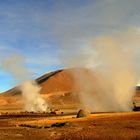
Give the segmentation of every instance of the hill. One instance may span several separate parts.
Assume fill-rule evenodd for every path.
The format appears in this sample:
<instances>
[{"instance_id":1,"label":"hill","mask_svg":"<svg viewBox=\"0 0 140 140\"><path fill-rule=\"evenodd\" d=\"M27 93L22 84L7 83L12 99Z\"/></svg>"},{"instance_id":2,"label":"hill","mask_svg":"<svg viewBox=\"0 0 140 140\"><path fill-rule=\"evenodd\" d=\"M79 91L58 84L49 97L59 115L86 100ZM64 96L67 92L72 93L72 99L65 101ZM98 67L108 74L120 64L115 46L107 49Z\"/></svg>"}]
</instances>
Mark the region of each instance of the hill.
<instances>
[{"instance_id":1,"label":"hill","mask_svg":"<svg viewBox=\"0 0 140 140\"><path fill-rule=\"evenodd\" d=\"M77 101L79 100L75 97L77 96L71 96L72 91L73 92L76 92L78 89L79 88L75 86L74 78L72 75L73 72L77 74L85 76L85 78L88 74L90 78L91 77L90 72L90 70L86 69L82 69L78 68L80 69L66 69L54 71L46 74L36 79L35 78L36 83L41 87L40 95L41 94L43 98L45 98L49 103L50 101L52 105L53 103L58 104L63 104L64 102L71 103L75 102L75 100ZM19 108L22 108L23 104L23 100L21 94L21 92L17 86L1 94L0 95L0 107L2 106L6 106L8 109L14 106L19 106Z\"/></svg>"},{"instance_id":2,"label":"hill","mask_svg":"<svg viewBox=\"0 0 140 140\"><path fill-rule=\"evenodd\" d=\"M60 92L67 91L72 91L74 86L74 80L71 74L72 69L67 69L65 70L59 70L55 71L45 74L42 76L36 79L35 80L37 84L41 87L41 89L40 93L42 94L55 92L62 91ZM2 93L1 96L16 96L21 95L21 92L18 87L19 86L15 87L7 91Z\"/></svg>"},{"instance_id":3,"label":"hill","mask_svg":"<svg viewBox=\"0 0 140 140\"><path fill-rule=\"evenodd\" d=\"M52 104L59 104L80 102L79 101L77 97L78 90L80 89L76 83L75 82L78 78L82 77L82 81L80 83L81 85L79 86L83 86L86 82L86 80L90 81L90 84L94 83L95 89L95 91L98 86L99 88L98 84L103 83L105 83L100 81L104 80L96 73L88 69L78 68L80 69L66 69L54 71L46 74L34 80L38 83L37 84L41 87L40 95L41 93L42 97ZM21 94L21 92L17 86L5 92L0 95L0 101L1 105L0 106L7 106L9 107L18 105L20 109L22 105L23 107L23 102ZM136 95L134 99L137 102L139 102L140 98L140 87L136 87Z\"/></svg>"}]
</instances>

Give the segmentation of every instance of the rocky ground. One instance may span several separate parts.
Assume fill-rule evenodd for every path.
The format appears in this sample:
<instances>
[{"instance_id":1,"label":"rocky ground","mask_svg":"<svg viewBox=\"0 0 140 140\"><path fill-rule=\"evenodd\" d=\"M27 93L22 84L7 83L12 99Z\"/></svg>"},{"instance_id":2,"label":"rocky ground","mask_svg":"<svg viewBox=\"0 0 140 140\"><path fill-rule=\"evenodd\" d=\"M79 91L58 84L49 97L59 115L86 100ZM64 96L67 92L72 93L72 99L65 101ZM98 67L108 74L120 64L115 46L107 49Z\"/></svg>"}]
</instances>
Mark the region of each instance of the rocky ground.
<instances>
[{"instance_id":1,"label":"rocky ground","mask_svg":"<svg viewBox=\"0 0 140 140\"><path fill-rule=\"evenodd\" d=\"M92 114L86 117L80 118L76 118L76 115L52 116L51 117L47 116L46 117L42 116L36 117L37 116L28 117L30 116L12 117L0 117L0 139L3 140L21 140L25 140L29 139L36 140L40 139L43 140L54 139L61 140L65 139L66 140L86 140L86 139L90 140L94 139L103 140L107 139L124 140L136 140L140 139L140 112L129 112L125 113L100 113Z\"/></svg>"}]
</instances>

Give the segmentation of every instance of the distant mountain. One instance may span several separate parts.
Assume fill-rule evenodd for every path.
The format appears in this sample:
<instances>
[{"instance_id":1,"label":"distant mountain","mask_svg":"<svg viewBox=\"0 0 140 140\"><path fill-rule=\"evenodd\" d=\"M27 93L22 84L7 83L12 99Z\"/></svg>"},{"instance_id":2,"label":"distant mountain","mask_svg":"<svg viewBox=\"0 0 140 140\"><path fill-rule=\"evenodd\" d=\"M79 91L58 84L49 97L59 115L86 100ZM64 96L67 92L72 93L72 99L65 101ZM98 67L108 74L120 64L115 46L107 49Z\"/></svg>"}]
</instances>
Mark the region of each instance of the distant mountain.
<instances>
[{"instance_id":1,"label":"distant mountain","mask_svg":"<svg viewBox=\"0 0 140 140\"><path fill-rule=\"evenodd\" d=\"M37 84L41 87L41 89L40 93L43 94L47 94L55 92L70 92L78 90L78 87L75 86L75 80L72 74L76 74L78 78L78 76L86 77L88 79L94 78L99 80L99 77L96 72L93 77L93 71L92 71L88 69L80 68L78 69L66 69L58 70L45 74L42 76L34 80L38 83ZM5 92L0 94L0 96L17 96L21 95L21 91L17 88L19 87L17 86ZM140 86L137 86L136 89L137 94L139 94L140 92Z\"/></svg>"},{"instance_id":2,"label":"distant mountain","mask_svg":"<svg viewBox=\"0 0 140 140\"><path fill-rule=\"evenodd\" d=\"M75 90L74 81L74 79L71 73L74 71L76 71L78 73L82 73L82 75L86 75L90 70L84 69L62 69L64 70L59 70L55 71L45 74L42 76L36 79L35 80L37 84L41 87L41 89L40 93L43 94L55 92L70 92L74 90ZM7 91L2 93L0 96L17 96L21 95L21 92L18 87L19 86L15 87Z\"/></svg>"},{"instance_id":3,"label":"distant mountain","mask_svg":"<svg viewBox=\"0 0 140 140\"><path fill-rule=\"evenodd\" d=\"M55 104L58 103L58 104L66 102L67 103L72 103L76 101L77 103L78 98L75 97L77 97L75 93L74 95L76 96L71 96L72 91L73 92L77 92L78 91L78 87L76 86L74 77L73 76L74 72L78 77L81 76L90 78L92 77L91 70L87 69L80 68L78 69L66 69L54 71L46 74L36 79L35 78L36 83L41 87L40 95L41 94L43 98L47 99L48 102L55 103ZM10 107L14 106L14 107L18 105L20 109L22 105L23 107L23 100L21 94L21 92L17 86L5 92L0 94L0 106L6 106L8 105Z\"/></svg>"},{"instance_id":4,"label":"distant mountain","mask_svg":"<svg viewBox=\"0 0 140 140\"><path fill-rule=\"evenodd\" d=\"M47 99L49 97L51 100L51 102L54 98L54 102L58 101L55 99L62 99L66 101L69 101L73 99L73 98L70 97L71 93L74 93L75 96L79 89L79 88L77 84L75 82L77 79L82 77L82 79L80 83L81 84L80 86L88 83L91 86L92 83L95 88L96 91L98 87L99 89L99 85L100 85L104 86L105 80L103 83L101 76L91 70L82 68L78 68L80 69L64 69L55 71L45 74L42 76L34 80L37 82L37 83L41 88L40 94L45 98ZM16 102L21 102L21 92L17 86L1 94L0 95L1 99L0 97L1 104L3 101L3 104L14 102L12 103L16 104ZM140 87L136 87L136 93L135 100L140 100ZM13 101L11 97L15 97ZM64 96L65 95L67 96ZM67 98L68 97L70 98Z\"/></svg>"},{"instance_id":5,"label":"distant mountain","mask_svg":"<svg viewBox=\"0 0 140 140\"><path fill-rule=\"evenodd\" d=\"M140 86L136 86L136 90L140 90Z\"/></svg>"}]
</instances>

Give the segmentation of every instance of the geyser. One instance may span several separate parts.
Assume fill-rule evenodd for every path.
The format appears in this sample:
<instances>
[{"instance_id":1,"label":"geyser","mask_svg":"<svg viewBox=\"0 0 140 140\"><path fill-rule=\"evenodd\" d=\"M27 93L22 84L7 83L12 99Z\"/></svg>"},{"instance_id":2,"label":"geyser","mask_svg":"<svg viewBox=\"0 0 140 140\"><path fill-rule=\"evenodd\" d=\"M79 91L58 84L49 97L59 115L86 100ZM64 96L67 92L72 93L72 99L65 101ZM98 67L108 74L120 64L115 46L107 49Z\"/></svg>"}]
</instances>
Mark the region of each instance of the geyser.
<instances>
[{"instance_id":1,"label":"geyser","mask_svg":"<svg viewBox=\"0 0 140 140\"><path fill-rule=\"evenodd\" d=\"M101 36L92 40L91 46L86 48L91 49L91 53L94 49L94 54L90 55L90 54L86 55L87 58L86 62L90 60L91 64L87 63L83 64L83 67L88 67L94 70L94 71L91 70L90 77L81 75L78 73L72 73L72 74L75 78L76 83L80 88L79 97L84 106L90 110L91 111L131 111L133 107L133 102L132 102L135 91L135 86L138 80L138 78L136 70L133 61L133 53L129 51L123 46L124 42L120 40L117 36L112 37L108 36ZM91 68L93 64L94 67L95 58L96 59L96 63L100 63L96 66L97 67ZM80 58L80 60L83 60L81 59L86 57L81 54L79 54ZM79 59L75 58L75 60L79 60ZM127 36L124 37L127 39ZM130 38L129 41L131 42Z\"/></svg>"},{"instance_id":2,"label":"geyser","mask_svg":"<svg viewBox=\"0 0 140 140\"><path fill-rule=\"evenodd\" d=\"M99 36L95 38L87 40L87 44L84 48L79 46L76 50L73 47L69 48L64 48L73 51L74 49L74 56L69 58L65 50L65 54L61 54L62 61L66 66L70 66L88 68L92 70L90 76L84 76L78 72L75 71L71 73L75 80L75 84L80 87L79 96L81 102L85 107L91 111L131 111L133 107L132 101L135 91L135 87L138 81L138 77L137 70L135 66L135 58L137 57L134 52L139 50L139 46L134 45L134 43L140 43L140 41L133 39L135 38L137 39L137 33L135 32L126 31L119 35L115 34L111 36L108 35L104 36ZM133 38L130 38L130 35L133 35ZM82 53L84 49L86 53ZM133 48L135 50L132 50L132 46Z\"/></svg>"},{"instance_id":3,"label":"geyser","mask_svg":"<svg viewBox=\"0 0 140 140\"><path fill-rule=\"evenodd\" d=\"M138 72L140 69L139 61L140 59L140 33L138 21L138 12L136 7L139 5L139 1L133 1L127 0L121 1L117 0L111 1L106 2L94 1L89 1L83 5L80 3L79 7L73 5L73 3L60 3L55 7L54 14L52 17L53 34L59 44L60 60L64 66L69 67L78 67L89 68L93 70L93 76L87 77L75 72L71 74L74 76L76 84L78 84L80 88L79 97L81 100L82 104L92 111L130 111L132 108L132 101L134 94L134 89L138 81L139 76ZM94 72L101 76L101 80L96 80ZM69 7L72 6L72 11Z\"/></svg>"},{"instance_id":4,"label":"geyser","mask_svg":"<svg viewBox=\"0 0 140 140\"><path fill-rule=\"evenodd\" d=\"M24 102L24 107L25 111L32 111L36 112L39 111L47 111L48 106L46 102L41 96L39 93L41 87L39 87L35 81L30 80L31 78L30 74L26 68L24 64L24 58L16 54L13 55L9 56L9 58L2 61L2 68L13 76L14 80L17 84L20 84L19 89L21 90Z\"/></svg>"},{"instance_id":5,"label":"geyser","mask_svg":"<svg viewBox=\"0 0 140 140\"><path fill-rule=\"evenodd\" d=\"M25 105L25 110L28 111L32 111L36 112L41 111L47 111L48 106L45 100L40 96L39 92L41 88L33 81L25 81L20 87L20 88L22 92L23 97Z\"/></svg>"}]
</instances>

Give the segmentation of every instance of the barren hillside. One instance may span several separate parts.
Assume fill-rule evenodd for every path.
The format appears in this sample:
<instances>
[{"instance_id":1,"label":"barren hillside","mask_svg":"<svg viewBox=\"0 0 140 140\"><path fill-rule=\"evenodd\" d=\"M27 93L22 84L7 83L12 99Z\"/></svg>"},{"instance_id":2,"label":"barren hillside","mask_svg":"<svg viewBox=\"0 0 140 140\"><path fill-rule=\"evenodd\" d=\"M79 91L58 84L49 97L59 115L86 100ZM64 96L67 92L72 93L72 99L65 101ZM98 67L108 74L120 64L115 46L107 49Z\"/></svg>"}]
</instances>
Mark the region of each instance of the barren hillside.
<instances>
[{"instance_id":1,"label":"barren hillside","mask_svg":"<svg viewBox=\"0 0 140 140\"><path fill-rule=\"evenodd\" d=\"M53 103L53 102L57 103L72 102L78 99L76 95L79 89L78 85L73 81L77 80L80 77L82 77L83 82L79 83L82 84L86 84L86 80L90 81L90 84L94 83L95 89L97 88L95 87L99 87L98 84L103 83L105 82L101 82L101 77L96 73L91 72L91 70L86 69L82 69L78 68L80 69L71 69L59 70L45 74L42 76L36 79L35 80L41 88L41 90L40 92L43 97L43 98L47 99ZM17 86L5 92L0 95L0 106L7 105L11 106L14 105L22 105L23 103L21 95L21 91L17 88L19 87ZM134 99L138 102L139 102L140 98L140 88L136 88L136 95ZM73 93L73 94L71 97L71 93Z\"/></svg>"}]
</instances>

